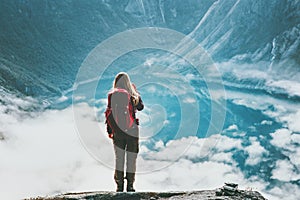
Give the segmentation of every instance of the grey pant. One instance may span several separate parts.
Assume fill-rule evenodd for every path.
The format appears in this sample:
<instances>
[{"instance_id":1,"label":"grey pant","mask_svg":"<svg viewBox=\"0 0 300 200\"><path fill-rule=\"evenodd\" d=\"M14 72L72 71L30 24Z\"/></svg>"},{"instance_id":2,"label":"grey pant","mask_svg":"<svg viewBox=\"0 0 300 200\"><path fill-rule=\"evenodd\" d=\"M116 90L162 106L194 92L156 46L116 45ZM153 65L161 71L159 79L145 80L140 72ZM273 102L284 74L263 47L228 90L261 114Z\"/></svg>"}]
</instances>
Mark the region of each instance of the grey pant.
<instances>
[{"instance_id":1,"label":"grey pant","mask_svg":"<svg viewBox=\"0 0 300 200\"><path fill-rule=\"evenodd\" d=\"M114 134L113 142L114 144L115 158L115 173L114 178L117 184L124 181L124 174L125 154L126 156L126 178L129 183L133 183L135 179L136 166L136 162L137 156L139 149L139 139L138 137L134 137L122 132L119 132Z\"/></svg>"}]
</instances>

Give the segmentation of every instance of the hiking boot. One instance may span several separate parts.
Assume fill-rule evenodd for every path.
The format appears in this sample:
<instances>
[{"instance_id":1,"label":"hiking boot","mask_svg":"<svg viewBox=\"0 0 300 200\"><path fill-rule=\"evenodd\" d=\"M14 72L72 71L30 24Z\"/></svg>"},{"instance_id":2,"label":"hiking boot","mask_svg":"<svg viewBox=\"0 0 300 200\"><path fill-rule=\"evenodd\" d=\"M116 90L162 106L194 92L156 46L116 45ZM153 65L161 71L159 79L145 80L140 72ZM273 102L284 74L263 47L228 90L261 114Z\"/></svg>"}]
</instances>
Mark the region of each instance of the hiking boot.
<instances>
[{"instance_id":1,"label":"hiking boot","mask_svg":"<svg viewBox=\"0 0 300 200\"><path fill-rule=\"evenodd\" d=\"M116 192L123 192L124 190L124 182L117 182L117 187Z\"/></svg>"},{"instance_id":2,"label":"hiking boot","mask_svg":"<svg viewBox=\"0 0 300 200\"><path fill-rule=\"evenodd\" d=\"M133 186L133 183L127 183L127 192L135 192L135 190Z\"/></svg>"},{"instance_id":3,"label":"hiking boot","mask_svg":"<svg viewBox=\"0 0 300 200\"><path fill-rule=\"evenodd\" d=\"M133 184L135 180L135 173L131 173L127 172L126 174L127 184L127 192L135 192L135 190L133 186Z\"/></svg>"},{"instance_id":4,"label":"hiking boot","mask_svg":"<svg viewBox=\"0 0 300 200\"><path fill-rule=\"evenodd\" d=\"M116 193L117 192L123 192L124 188L124 172L116 170L114 176L115 181L117 185Z\"/></svg>"}]
</instances>

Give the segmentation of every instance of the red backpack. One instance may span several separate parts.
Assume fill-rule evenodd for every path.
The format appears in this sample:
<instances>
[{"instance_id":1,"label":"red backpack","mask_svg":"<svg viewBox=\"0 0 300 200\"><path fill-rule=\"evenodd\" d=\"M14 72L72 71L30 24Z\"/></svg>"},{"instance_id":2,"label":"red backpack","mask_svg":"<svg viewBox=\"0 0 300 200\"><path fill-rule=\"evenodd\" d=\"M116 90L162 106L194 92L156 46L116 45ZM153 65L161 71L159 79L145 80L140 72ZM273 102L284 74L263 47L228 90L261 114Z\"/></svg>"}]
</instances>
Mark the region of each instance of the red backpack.
<instances>
[{"instance_id":1,"label":"red backpack","mask_svg":"<svg viewBox=\"0 0 300 200\"><path fill-rule=\"evenodd\" d=\"M127 90L118 88L117 88L108 94L108 106L105 112L106 120L106 121L111 128L113 132L113 133L117 131L127 132L133 125L135 118L134 120L133 113L133 104L131 99L131 95L129 94Z\"/></svg>"}]
</instances>

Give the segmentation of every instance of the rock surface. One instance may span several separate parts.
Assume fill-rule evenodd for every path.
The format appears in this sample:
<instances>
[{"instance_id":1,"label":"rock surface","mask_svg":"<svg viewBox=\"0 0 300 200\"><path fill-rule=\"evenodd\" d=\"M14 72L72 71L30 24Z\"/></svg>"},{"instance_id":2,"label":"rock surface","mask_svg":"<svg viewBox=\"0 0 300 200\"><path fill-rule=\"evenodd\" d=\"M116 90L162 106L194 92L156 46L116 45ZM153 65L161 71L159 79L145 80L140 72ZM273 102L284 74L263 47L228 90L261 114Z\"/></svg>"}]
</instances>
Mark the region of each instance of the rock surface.
<instances>
[{"instance_id":1,"label":"rock surface","mask_svg":"<svg viewBox=\"0 0 300 200\"><path fill-rule=\"evenodd\" d=\"M218 190L189 191L191 192L139 192L131 193L101 192L102 191L96 192L69 193L62 194L51 197L40 197L30 199L32 200L40 200L44 199L49 200L61 200L66 199L71 200L82 199L105 200L115 199L116 200L144 200L148 199L152 200L167 199L178 200L182 199L201 200L256 200L266 200L259 192L255 191L249 191L239 190L232 196L219 196L215 195Z\"/></svg>"}]
</instances>

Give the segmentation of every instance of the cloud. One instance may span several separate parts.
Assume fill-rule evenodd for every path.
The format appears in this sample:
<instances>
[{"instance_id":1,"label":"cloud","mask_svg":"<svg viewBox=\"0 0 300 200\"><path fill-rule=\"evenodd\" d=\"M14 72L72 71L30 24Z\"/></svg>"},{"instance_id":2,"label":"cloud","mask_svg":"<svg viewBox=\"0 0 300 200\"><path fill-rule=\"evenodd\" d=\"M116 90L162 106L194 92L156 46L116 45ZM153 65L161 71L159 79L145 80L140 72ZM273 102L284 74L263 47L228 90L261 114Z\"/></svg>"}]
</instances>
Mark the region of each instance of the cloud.
<instances>
[{"instance_id":1,"label":"cloud","mask_svg":"<svg viewBox=\"0 0 300 200\"><path fill-rule=\"evenodd\" d=\"M300 83L294 81L288 80L279 80L277 81L271 80L267 82L266 81L266 85L270 87L275 87L277 91L278 90L282 90L285 91L291 96L300 96Z\"/></svg>"},{"instance_id":2,"label":"cloud","mask_svg":"<svg viewBox=\"0 0 300 200\"><path fill-rule=\"evenodd\" d=\"M57 102L60 102L58 103L63 102L68 100L68 97L64 95L57 99Z\"/></svg>"},{"instance_id":3,"label":"cloud","mask_svg":"<svg viewBox=\"0 0 300 200\"><path fill-rule=\"evenodd\" d=\"M252 144L248 146L243 149L247 152L248 156L245 163L247 165L255 165L259 164L263 157L263 155L267 153L266 149L260 145L259 141L257 141L257 138L253 137L249 138L249 139L251 143Z\"/></svg>"},{"instance_id":4,"label":"cloud","mask_svg":"<svg viewBox=\"0 0 300 200\"><path fill-rule=\"evenodd\" d=\"M290 162L298 169L300 169L300 149L298 148L296 148L289 156Z\"/></svg>"},{"instance_id":5,"label":"cloud","mask_svg":"<svg viewBox=\"0 0 300 200\"><path fill-rule=\"evenodd\" d=\"M169 120L167 120L167 113L166 109L162 106L158 104L155 104L150 107L146 106L144 108L143 112L137 112L137 116L140 120L141 125L140 130L140 135L142 139L146 139L157 134L160 130L169 124Z\"/></svg>"},{"instance_id":6,"label":"cloud","mask_svg":"<svg viewBox=\"0 0 300 200\"><path fill-rule=\"evenodd\" d=\"M272 172L272 178L279 179L277 180L283 181L287 181L287 182L300 179L300 174L296 172L296 170L294 166L287 160L279 160L276 162L276 166L275 168Z\"/></svg>"},{"instance_id":7,"label":"cloud","mask_svg":"<svg viewBox=\"0 0 300 200\"><path fill-rule=\"evenodd\" d=\"M273 136L272 137L271 144L280 148L289 148L291 140L291 136L292 132L290 130L286 129L279 129L269 135Z\"/></svg>"},{"instance_id":8,"label":"cloud","mask_svg":"<svg viewBox=\"0 0 300 200\"><path fill-rule=\"evenodd\" d=\"M231 125L226 129L229 131L234 131L238 130L238 126L234 124L232 125Z\"/></svg>"},{"instance_id":9,"label":"cloud","mask_svg":"<svg viewBox=\"0 0 300 200\"><path fill-rule=\"evenodd\" d=\"M194 98L188 97L184 99L183 102L186 103L195 103L196 101L196 99Z\"/></svg>"},{"instance_id":10,"label":"cloud","mask_svg":"<svg viewBox=\"0 0 300 200\"><path fill-rule=\"evenodd\" d=\"M282 153L288 157L289 159L288 163L294 165L298 170L300 167L300 151L299 147L300 141L300 136L299 134L291 133L293 132L287 129L280 129L271 134L272 138L271 143L272 144L278 148L282 149ZM279 169L283 169L284 171L288 168L281 163L278 163L277 167L280 167L278 168L276 173L276 177L279 177Z\"/></svg>"},{"instance_id":11,"label":"cloud","mask_svg":"<svg viewBox=\"0 0 300 200\"><path fill-rule=\"evenodd\" d=\"M266 198L274 200L282 200L280 199L289 200L294 200L299 198L299 186L289 183L285 183L287 184L282 184L275 187L269 190L265 195Z\"/></svg>"},{"instance_id":12,"label":"cloud","mask_svg":"<svg viewBox=\"0 0 300 200\"><path fill-rule=\"evenodd\" d=\"M290 130L296 132L300 133L300 110L298 109L299 110L295 113L293 113L285 116L281 119L287 123Z\"/></svg>"},{"instance_id":13,"label":"cloud","mask_svg":"<svg viewBox=\"0 0 300 200\"><path fill-rule=\"evenodd\" d=\"M78 186L88 189L85 185L90 185L88 178L94 179L94 177L100 180L104 177L108 177L104 172L111 175L111 171L95 162L92 158L84 149L74 128L72 110L69 108L62 111L46 111L36 118L27 118L10 125L6 127L6 132L10 137L6 140L0 143L0 155L1 159L0 172L1 179L0 184L1 190L0 199L20 199L26 197L51 194L73 190L77 190ZM101 187L109 189L110 183L104 184L99 181L94 181L94 189ZM99 169L96 169L97 164ZM90 168L94 169L92 172Z\"/></svg>"},{"instance_id":14,"label":"cloud","mask_svg":"<svg viewBox=\"0 0 300 200\"><path fill-rule=\"evenodd\" d=\"M1 177L0 186L5 192L0 193L1 199L18 199L26 197L31 197L39 195L51 195L62 192L73 191L102 190L114 190L113 169L105 166L96 161L87 153L80 140L75 130L75 126L73 118L73 112L71 108L60 110L49 110L42 113L36 118L28 118L21 121L16 120L14 123L7 127L7 133L11 136L10 139L0 143L0 154L1 160L0 173ZM227 164L221 163L224 161L223 152L214 153L210 152L205 139L199 139L194 137L171 141L165 145L160 141L158 141L155 148L159 150L156 154L143 146L141 148L141 153L139 156L138 168L140 172L162 167L163 169L157 172L137 175L137 188L143 190L160 190L165 183L170 183L167 189L181 190L186 189L200 189L220 186L226 180L238 181L243 177L237 168ZM99 135L98 139L91 145L96 145L100 151L104 151L105 155L102 161L113 163L114 158L112 144L104 132L104 127L100 126ZM232 139L222 136L222 141L216 136L212 136L209 142L213 144L216 140L220 141L219 147L217 144L218 151L228 150L233 148L240 147L240 142L236 142ZM86 113L88 105L84 104L80 104L74 108L80 110L80 116L82 121L87 120L91 123L100 123L95 120L93 113ZM214 155L212 161L201 162L193 163L192 160L200 158L208 154ZM183 153L183 155L178 161L177 156ZM229 153L226 159L230 159L231 155ZM187 152L180 152L187 148ZM143 157L143 153L149 155Z\"/></svg>"},{"instance_id":15,"label":"cloud","mask_svg":"<svg viewBox=\"0 0 300 200\"><path fill-rule=\"evenodd\" d=\"M48 110L33 118L26 118L21 121L16 119L6 126L5 133L10 136L7 140L0 141L0 155L1 159L0 172L0 187L3 191L0 195L0 199L18 199L28 197L51 195L63 192L101 190L115 191L115 185L113 179L113 167L114 159L112 143L106 136L104 124L97 121L92 109L86 103L74 105L78 112L80 121L87 121L89 126L93 124L99 126L99 134L90 138L88 129L84 134L91 139L88 144L82 145L83 140L79 138L75 128L72 108L61 110ZM136 185L137 190L144 191L191 190L211 189L219 187L226 181L238 182L241 188L252 187L272 197L283 194L280 188L272 190L271 194L267 194L265 189L268 184L257 178L246 179L233 157L233 153L244 149L241 139L236 139L221 135L213 135L207 138L188 137L170 141L166 144L161 141L156 142L154 150L150 150L145 146L141 145L138 160L138 171ZM252 158L259 157L266 152L259 144L257 140L253 138L250 146L244 148ZM286 172L292 173L290 165L278 162L275 169L272 173L274 177L282 179L280 173ZM92 148L99 152L103 163L97 162L85 149ZM299 156L290 156L292 163L299 162ZM298 143L299 137L291 136L291 142ZM259 161L251 159L247 162L251 164ZM293 192L299 191L294 188Z\"/></svg>"},{"instance_id":16,"label":"cloud","mask_svg":"<svg viewBox=\"0 0 300 200\"><path fill-rule=\"evenodd\" d=\"M273 123L273 122L268 120L264 120L260 123L263 125L272 125Z\"/></svg>"},{"instance_id":17,"label":"cloud","mask_svg":"<svg viewBox=\"0 0 300 200\"><path fill-rule=\"evenodd\" d=\"M137 187L141 190L156 190L161 191L162 187L165 190L195 190L210 189L219 187L223 185L224 181L228 180L236 182L243 182L243 176L241 172L237 169L229 165L223 163L219 163L210 161L195 163L187 159L181 159L166 169L151 173L152 174L142 174L139 176L137 181L141 182L140 187L138 184Z\"/></svg>"}]
</instances>

